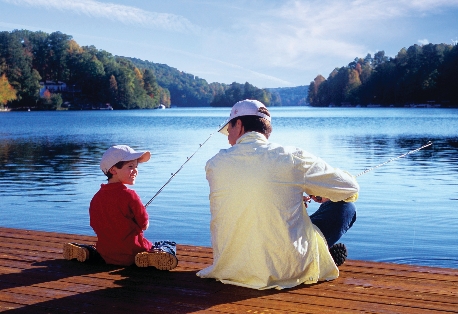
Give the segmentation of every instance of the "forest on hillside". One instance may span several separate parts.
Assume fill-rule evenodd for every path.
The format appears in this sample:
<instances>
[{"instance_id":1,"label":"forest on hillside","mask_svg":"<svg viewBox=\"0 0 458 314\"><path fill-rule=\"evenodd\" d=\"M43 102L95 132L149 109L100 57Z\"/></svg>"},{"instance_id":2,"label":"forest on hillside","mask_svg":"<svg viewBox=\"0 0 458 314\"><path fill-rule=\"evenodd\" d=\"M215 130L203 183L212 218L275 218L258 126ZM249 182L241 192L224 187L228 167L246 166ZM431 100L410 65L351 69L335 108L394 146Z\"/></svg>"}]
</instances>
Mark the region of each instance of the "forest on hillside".
<instances>
[{"instance_id":1,"label":"forest on hillside","mask_svg":"<svg viewBox=\"0 0 458 314\"><path fill-rule=\"evenodd\" d=\"M155 74L158 84L170 92L170 96L173 101L173 105L184 107L212 106L213 107L229 107L239 100L248 99L256 99L262 102L267 106L281 106L282 102L278 95L274 95L267 89L260 89L247 82L243 84L235 82L228 84L214 82L209 84L206 80L190 74L182 72L176 69L164 64L155 63L135 58L129 58L135 66L141 69L149 69ZM306 94L303 98L305 102Z\"/></svg>"},{"instance_id":2,"label":"forest on hillside","mask_svg":"<svg viewBox=\"0 0 458 314\"><path fill-rule=\"evenodd\" d=\"M163 64L127 57L117 56L93 46L80 46L71 36L57 31L50 34L41 31L15 30L10 32L0 32L0 108L19 110L29 108L36 110L80 109L104 109L108 104L115 109L151 109L161 105L182 107L231 106L237 101L248 98L260 100L268 106L367 106L371 105L396 106L431 104L446 107L458 107L458 46L442 44L413 45L406 49L402 48L394 58L386 57L384 51L377 52L373 57L369 54L364 58L356 58L346 66L334 69L327 78L319 75L307 86L261 89L247 82L226 84L215 82L209 83L204 79Z\"/></svg>"},{"instance_id":3,"label":"forest on hillside","mask_svg":"<svg viewBox=\"0 0 458 314\"><path fill-rule=\"evenodd\" d=\"M57 31L50 34L41 31L16 30L9 32L0 32L0 107L16 110L26 109L41 110L74 109L100 109L109 107L116 109L149 109L158 107L159 105L183 107L210 106L231 106L237 101L247 98L257 99L269 106L282 104L278 94L273 95L268 89L260 89L247 82L243 84L234 82L232 84L212 83L191 74L180 71L167 65L128 57L116 56L92 46L80 46L71 36Z\"/></svg>"},{"instance_id":4,"label":"forest on hillside","mask_svg":"<svg viewBox=\"0 0 458 314\"><path fill-rule=\"evenodd\" d=\"M97 49L93 46L81 47L73 40L72 36L57 32L50 34L40 31L17 30L10 32L0 32L0 68L3 90L9 90L9 96L1 98L4 105L7 101L9 107L15 109L26 107L42 110L54 110L62 107L63 103L69 103L93 107L108 103L119 109L142 108L153 108L163 102L170 102L170 97L168 91L160 87L157 83L153 72L149 70L142 71L135 67L132 62L125 58L114 56L108 52ZM52 86L49 90L46 86Z\"/></svg>"},{"instance_id":5,"label":"forest on hillside","mask_svg":"<svg viewBox=\"0 0 458 314\"><path fill-rule=\"evenodd\" d=\"M458 107L458 45L437 44L417 45L416 44L406 49L402 48L394 58L386 57L384 51L377 52L373 57L369 54L364 58L356 58L346 66L334 69L329 75L327 79L320 74L310 83L307 100L311 106L369 106L373 105L388 106L423 106Z\"/></svg>"}]
</instances>

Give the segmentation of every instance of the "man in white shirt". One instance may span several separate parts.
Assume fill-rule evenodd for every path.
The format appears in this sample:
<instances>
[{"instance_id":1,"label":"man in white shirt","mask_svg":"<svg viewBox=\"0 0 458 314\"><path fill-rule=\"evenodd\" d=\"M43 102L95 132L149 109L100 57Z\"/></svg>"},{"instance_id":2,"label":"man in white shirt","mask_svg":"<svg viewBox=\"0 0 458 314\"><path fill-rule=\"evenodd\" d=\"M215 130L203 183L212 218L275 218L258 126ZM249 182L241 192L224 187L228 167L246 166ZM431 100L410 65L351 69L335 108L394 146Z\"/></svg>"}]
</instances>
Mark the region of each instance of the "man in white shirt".
<instances>
[{"instance_id":1,"label":"man in white shirt","mask_svg":"<svg viewBox=\"0 0 458 314\"><path fill-rule=\"evenodd\" d=\"M356 209L353 203L357 198L359 187L353 176L329 165L321 159L298 148L281 146L267 141L272 130L270 113L262 103L256 100L246 100L236 103L232 108L229 121L219 132L227 135L231 148L223 149L206 163L206 174L210 187L211 232L213 252L213 264L197 273L201 278L214 278L222 282L256 289L289 288L304 283L309 284L337 278L339 274L337 266L344 262L346 255L345 245L335 243L353 224L356 218ZM311 198L323 204L309 218L304 201Z\"/></svg>"}]
</instances>

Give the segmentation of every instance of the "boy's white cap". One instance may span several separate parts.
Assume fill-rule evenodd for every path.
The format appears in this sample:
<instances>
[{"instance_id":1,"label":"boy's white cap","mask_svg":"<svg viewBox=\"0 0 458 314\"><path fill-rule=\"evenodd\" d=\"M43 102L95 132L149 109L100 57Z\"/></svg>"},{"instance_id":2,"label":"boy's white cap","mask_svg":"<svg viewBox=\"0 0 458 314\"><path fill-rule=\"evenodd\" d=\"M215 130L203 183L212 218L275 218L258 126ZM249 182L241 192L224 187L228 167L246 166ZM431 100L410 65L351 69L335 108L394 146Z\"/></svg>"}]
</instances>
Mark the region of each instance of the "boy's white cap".
<instances>
[{"instance_id":1,"label":"boy's white cap","mask_svg":"<svg viewBox=\"0 0 458 314\"><path fill-rule=\"evenodd\" d=\"M103 172L107 174L110 168L114 166L117 163L121 161L125 161L138 160L138 163L146 162L150 159L151 153L148 151L137 152L128 146L126 145L116 145L109 148L103 155L100 163L100 167Z\"/></svg>"},{"instance_id":2,"label":"boy's white cap","mask_svg":"<svg viewBox=\"0 0 458 314\"><path fill-rule=\"evenodd\" d=\"M227 121L222 128L220 128L219 132L225 135L228 135L228 123L234 118L242 116L258 116L266 119L271 122L271 117L259 111L259 108L263 107L266 108L264 104L257 100L246 99L238 102L233 106L231 111L230 116Z\"/></svg>"}]
</instances>

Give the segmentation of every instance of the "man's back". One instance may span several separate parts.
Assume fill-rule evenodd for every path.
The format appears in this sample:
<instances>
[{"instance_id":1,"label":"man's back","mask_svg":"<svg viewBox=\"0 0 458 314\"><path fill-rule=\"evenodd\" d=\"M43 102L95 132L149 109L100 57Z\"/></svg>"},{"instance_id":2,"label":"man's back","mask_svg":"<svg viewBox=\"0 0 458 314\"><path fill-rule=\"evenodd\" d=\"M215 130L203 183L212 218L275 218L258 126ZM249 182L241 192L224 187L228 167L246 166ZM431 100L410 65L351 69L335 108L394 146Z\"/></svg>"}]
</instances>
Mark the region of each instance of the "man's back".
<instances>
[{"instance_id":1,"label":"man's back","mask_svg":"<svg viewBox=\"0 0 458 314\"><path fill-rule=\"evenodd\" d=\"M212 216L211 226L214 255L214 262L212 266L197 273L202 277L216 278L224 282L260 289L274 287L284 288L292 287L304 282L311 283L326 279L335 279L338 275L338 270L329 254L325 241L311 222L303 206L302 200L305 173L318 159L312 155L305 156L293 149L288 150L280 146L268 143L266 138L258 132L249 132L242 136L236 145L219 153L206 163L207 176L210 186L210 204Z\"/></svg>"}]
</instances>

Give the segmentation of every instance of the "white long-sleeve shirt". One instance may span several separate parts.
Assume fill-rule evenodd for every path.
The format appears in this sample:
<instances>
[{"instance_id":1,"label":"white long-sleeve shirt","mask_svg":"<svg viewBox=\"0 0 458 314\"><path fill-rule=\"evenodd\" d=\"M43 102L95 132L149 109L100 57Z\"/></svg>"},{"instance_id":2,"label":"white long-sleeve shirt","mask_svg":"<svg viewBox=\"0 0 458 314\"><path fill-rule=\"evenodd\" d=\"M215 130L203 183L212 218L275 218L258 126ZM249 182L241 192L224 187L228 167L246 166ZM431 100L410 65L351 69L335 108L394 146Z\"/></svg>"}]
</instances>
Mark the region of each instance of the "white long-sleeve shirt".
<instances>
[{"instance_id":1,"label":"white long-sleeve shirt","mask_svg":"<svg viewBox=\"0 0 458 314\"><path fill-rule=\"evenodd\" d=\"M257 132L248 132L238 139L236 145L228 149L223 149L206 163L206 173L210 188L211 232L214 263L196 274L204 278L214 278L222 282L256 289L289 288L304 283L310 284L323 280L331 280L338 277L339 272L328 250L326 242L318 228L312 224L302 200L303 193L325 197L335 201L345 200L357 194L359 187L355 179L347 173L332 167L319 158L299 149L279 146L268 142L264 135Z\"/></svg>"}]
</instances>

